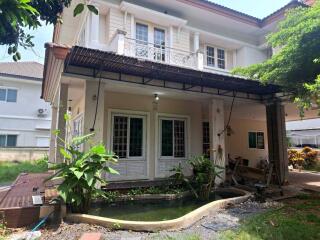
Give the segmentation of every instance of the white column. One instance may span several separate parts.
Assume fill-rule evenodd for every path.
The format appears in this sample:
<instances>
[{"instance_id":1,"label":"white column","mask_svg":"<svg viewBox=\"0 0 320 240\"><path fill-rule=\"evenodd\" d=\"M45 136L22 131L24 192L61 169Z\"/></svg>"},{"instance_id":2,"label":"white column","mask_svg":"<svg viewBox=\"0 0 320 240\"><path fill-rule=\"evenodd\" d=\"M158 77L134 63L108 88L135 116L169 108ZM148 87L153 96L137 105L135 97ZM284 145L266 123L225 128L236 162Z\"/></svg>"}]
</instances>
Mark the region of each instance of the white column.
<instances>
[{"instance_id":1,"label":"white column","mask_svg":"<svg viewBox=\"0 0 320 240\"><path fill-rule=\"evenodd\" d=\"M194 44L193 48L195 55L196 68L199 70L203 70L204 66L204 55L200 49L200 34L197 32L195 32L194 35L193 44Z\"/></svg>"},{"instance_id":2,"label":"white column","mask_svg":"<svg viewBox=\"0 0 320 240\"><path fill-rule=\"evenodd\" d=\"M196 54L196 68L201 71L202 70L204 69L204 54L200 51L199 50Z\"/></svg>"},{"instance_id":3,"label":"white column","mask_svg":"<svg viewBox=\"0 0 320 240\"><path fill-rule=\"evenodd\" d=\"M200 34L197 32L195 32L194 35L193 44L194 42L194 52L197 52L199 50L200 46Z\"/></svg>"},{"instance_id":4,"label":"white column","mask_svg":"<svg viewBox=\"0 0 320 240\"><path fill-rule=\"evenodd\" d=\"M50 140L49 157L49 162L51 163L55 163L56 144L56 134L54 134L54 132L57 128L57 123L58 107L53 104L51 108L51 125Z\"/></svg>"},{"instance_id":5,"label":"white column","mask_svg":"<svg viewBox=\"0 0 320 240\"><path fill-rule=\"evenodd\" d=\"M66 122L64 117L67 112L68 96L68 85L66 84L60 84L59 97L58 118L57 128L59 131L59 137L64 140L66 139ZM56 144L55 159L56 164L57 163L61 163L63 160L63 159L60 153L60 149L59 145L63 145L63 143L58 141Z\"/></svg>"},{"instance_id":6,"label":"white column","mask_svg":"<svg viewBox=\"0 0 320 240\"><path fill-rule=\"evenodd\" d=\"M96 113L96 118L94 127L93 131L95 134L93 138L94 143L99 143L103 142L104 137L104 116L105 112L104 105L104 94L105 84L101 82L100 86L99 97L98 94L98 87L99 83L97 78L93 81L86 80L85 85L85 89L84 94L85 98L84 121L84 134L90 134L93 127L95 115ZM97 101L98 105L97 112L96 111ZM87 146L84 147L87 148Z\"/></svg>"},{"instance_id":7,"label":"white column","mask_svg":"<svg viewBox=\"0 0 320 240\"><path fill-rule=\"evenodd\" d=\"M220 166L225 167L226 163L226 154L225 143L226 131L224 131L225 126L224 119L224 104L223 100L213 99L211 101L209 117L210 119L210 130L211 134L210 135L211 151L210 156L211 154L211 159L215 161L215 165L216 164ZM225 171L221 178L225 179ZM217 179L217 183L221 182L221 179Z\"/></svg>"},{"instance_id":8,"label":"white column","mask_svg":"<svg viewBox=\"0 0 320 240\"><path fill-rule=\"evenodd\" d=\"M135 35L135 18L133 14L131 14L131 21L130 19L131 23L130 21L131 25L131 29L130 34L131 34L130 37L132 38L136 38Z\"/></svg>"},{"instance_id":9,"label":"white column","mask_svg":"<svg viewBox=\"0 0 320 240\"><path fill-rule=\"evenodd\" d=\"M98 44L99 42L99 14L97 15L91 12L90 11L91 17L91 42L94 44ZM98 9L96 5L95 7Z\"/></svg>"}]
</instances>

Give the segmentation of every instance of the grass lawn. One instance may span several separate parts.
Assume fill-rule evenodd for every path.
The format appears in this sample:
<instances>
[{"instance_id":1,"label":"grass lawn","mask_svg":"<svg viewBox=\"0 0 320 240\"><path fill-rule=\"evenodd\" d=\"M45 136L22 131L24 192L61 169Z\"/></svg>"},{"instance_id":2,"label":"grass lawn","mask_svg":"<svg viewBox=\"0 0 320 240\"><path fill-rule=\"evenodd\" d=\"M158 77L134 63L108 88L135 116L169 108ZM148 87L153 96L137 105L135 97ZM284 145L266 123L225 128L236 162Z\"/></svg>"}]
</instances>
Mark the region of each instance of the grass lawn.
<instances>
[{"instance_id":1,"label":"grass lawn","mask_svg":"<svg viewBox=\"0 0 320 240\"><path fill-rule=\"evenodd\" d=\"M276 210L272 210L244 221L239 229L234 231L227 231L222 233L220 239L229 240L233 239L246 240L260 240L264 239L285 240L289 239L292 240L313 240L320 239L320 194L315 194L311 195L302 195L297 198L286 200L284 207Z\"/></svg>"},{"instance_id":2,"label":"grass lawn","mask_svg":"<svg viewBox=\"0 0 320 240\"><path fill-rule=\"evenodd\" d=\"M36 173L43 172L47 171L47 161L46 159L43 159L35 161L29 162L31 161L17 162L0 162L0 185L10 184L11 182L15 180L18 175L23 172L30 173Z\"/></svg>"}]
</instances>

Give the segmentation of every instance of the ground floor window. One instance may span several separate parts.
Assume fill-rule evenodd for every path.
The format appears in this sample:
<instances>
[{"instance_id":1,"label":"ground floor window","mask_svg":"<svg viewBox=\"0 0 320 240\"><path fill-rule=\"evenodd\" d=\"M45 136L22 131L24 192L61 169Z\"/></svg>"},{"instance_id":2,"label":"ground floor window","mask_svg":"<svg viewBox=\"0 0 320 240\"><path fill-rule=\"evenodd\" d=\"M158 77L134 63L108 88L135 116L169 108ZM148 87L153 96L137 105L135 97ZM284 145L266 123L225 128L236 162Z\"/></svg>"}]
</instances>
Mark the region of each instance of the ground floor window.
<instances>
[{"instance_id":1,"label":"ground floor window","mask_svg":"<svg viewBox=\"0 0 320 240\"><path fill-rule=\"evenodd\" d=\"M203 137L202 135L203 145L203 155L207 157L210 157L210 135L209 126L209 122L203 122L202 125L202 131Z\"/></svg>"},{"instance_id":2,"label":"ground floor window","mask_svg":"<svg viewBox=\"0 0 320 240\"><path fill-rule=\"evenodd\" d=\"M248 134L249 144L249 148L252 149L265 149L264 136L264 132L249 132Z\"/></svg>"},{"instance_id":3,"label":"ground floor window","mask_svg":"<svg viewBox=\"0 0 320 240\"><path fill-rule=\"evenodd\" d=\"M16 147L17 145L17 135L5 134L0 134L0 147Z\"/></svg>"},{"instance_id":4,"label":"ground floor window","mask_svg":"<svg viewBox=\"0 0 320 240\"><path fill-rule=\"evenodd\" d=\"M143 157L144 153L144 132L145 118L141 116L134 116L124 115L113 115L113 120L112 129L113 127L112 147L113 151L121 158L139 158Z\"/></svg>"},{"instance_id":5,"label":"ground floor window","mask_svg":"<svg viewBox=\"0 0 320 240\"><path fill-rule=\"evenodd\" d=\"M160 135L161 141L160 139L161 147L161 157L167 157L182 158L186 157L186 120L182 119L173 119L161 118L160 121Z\"/></svg>"}]
</instances>

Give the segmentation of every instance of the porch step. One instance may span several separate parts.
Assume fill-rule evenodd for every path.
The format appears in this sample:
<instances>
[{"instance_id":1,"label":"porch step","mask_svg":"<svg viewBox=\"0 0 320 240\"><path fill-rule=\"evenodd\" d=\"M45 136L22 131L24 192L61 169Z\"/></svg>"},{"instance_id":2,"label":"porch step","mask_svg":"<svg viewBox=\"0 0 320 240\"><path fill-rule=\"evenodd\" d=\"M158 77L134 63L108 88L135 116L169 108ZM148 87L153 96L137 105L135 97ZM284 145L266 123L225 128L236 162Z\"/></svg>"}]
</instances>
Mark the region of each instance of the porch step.
<instances>
[{"instance_id":1,"label":"porch step","mask_svg":"<svg viewBox=\"0 0 320 240\"><path fill-rule=\"evenodd\" d=\"M119 190L135 188L142 188L158 186L162 186L170 184L172 180L166 179L163 179L159 180L146 180L128 181L124 181L112 182L108 183L108 185L103 187L103 189L108 190Z\"/></svg>"}]
</instances>

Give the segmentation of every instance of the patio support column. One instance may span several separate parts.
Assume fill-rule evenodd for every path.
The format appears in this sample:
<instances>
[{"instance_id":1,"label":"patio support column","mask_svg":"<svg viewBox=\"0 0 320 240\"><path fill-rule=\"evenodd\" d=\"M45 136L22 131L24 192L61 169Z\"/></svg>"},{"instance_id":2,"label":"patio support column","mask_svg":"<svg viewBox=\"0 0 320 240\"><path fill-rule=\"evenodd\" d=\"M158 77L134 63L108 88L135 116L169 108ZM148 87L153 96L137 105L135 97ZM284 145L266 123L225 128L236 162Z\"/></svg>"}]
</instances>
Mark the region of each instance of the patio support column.
<instances>
[{"instance_id":1,"label":"patio support column","mask_svg":"<svg viewBox=\"0 0 320 240\"><path fill-rule=\"evenodd\" d=\"M212 98L209 111L210 129L210 144L211 142L210 150L211 148L210 156L212 161L215 161L215 165L216 164L220 166L225 167L226 163L226 156L225 152L226 152L225 146L224 117L224 104L223 100L213 99ZM225 171L222 176L222 179L225 179ZM219 179L217 179L218 183L222 181ZM222 153L223 154L219 154L219 150L220 148L220 153Z\"/></svg>"},{"instance_id":2,"label":"patio support column","mask_svg":"<svg viewBox=\"0 0 320 240\"><path fill-rule=\"evenodd\" d=\"M105 84L101 82L100 86L99 95L98 93L99 83L99 79L95 79L93 82L89 80L85 81L84 94L85 98L84 117L84 134L88 134L94 132L95 134L92 139L94 143L99 143L103 142L104 122L104 116L105 112L104 105L104 94ZM85 146L86 149L89 146Z\"/></svg>"},{"instance_id":3,"label":"patio support column","mask_svg":"<svg viewBox=\"0 0 320 240\"><path fill-rule=\"evenodd\" d=\"M96 14L92 12L90 12L91 16L91 42L94 44L98 44L99 42L99 14L100 13ZM95 5L95 6L98 10L99 12L98 6Z\"/></svg>"},{"instance_id":4,"label":"patio support column","mask_svg":"<svg viewBox=\"0 0 320 240\"><path fill-rule=\"evenodd\" d=\"M283 106L280 101L276 101L266 106L267 127L268 139L268 145L269 161L274 164L277 173L281 184L285 183L288 178L288 167L287 144L286 136L285 115L285 111Z\"/></svg>"},{"instance_id":5,"label":"patio support column","mask_svg":"<svg viewBox=\"0 0 320 240\"><path fill-rule=\"evenodd\" d=\"M58 129L57 128L58 107L53 104L51 108L51 126L50 139L49 156L49 162L51 163L55 163L56 143L56 135L54 134L54 130Z\"/></svg>"},{"instance_id":6,"label":"patio support column","mask_svg":"<svg viewBox=\"0 0 320 240\"><path fill-rule=\"evenodd\" d=\"M59 131L59 137L64 140L66 139L66 124L64 116L67 112L68 96L68 86L69 85L61 83L63 84L60 84L59 95L59 100L58 117L57 115L58 121L57 128ZM60 163L63 162L63 159L60 153L59 146L59 144L63 144L57 141L56 142L55 159L56 163Z\"/></svg>"}]
</instances>

